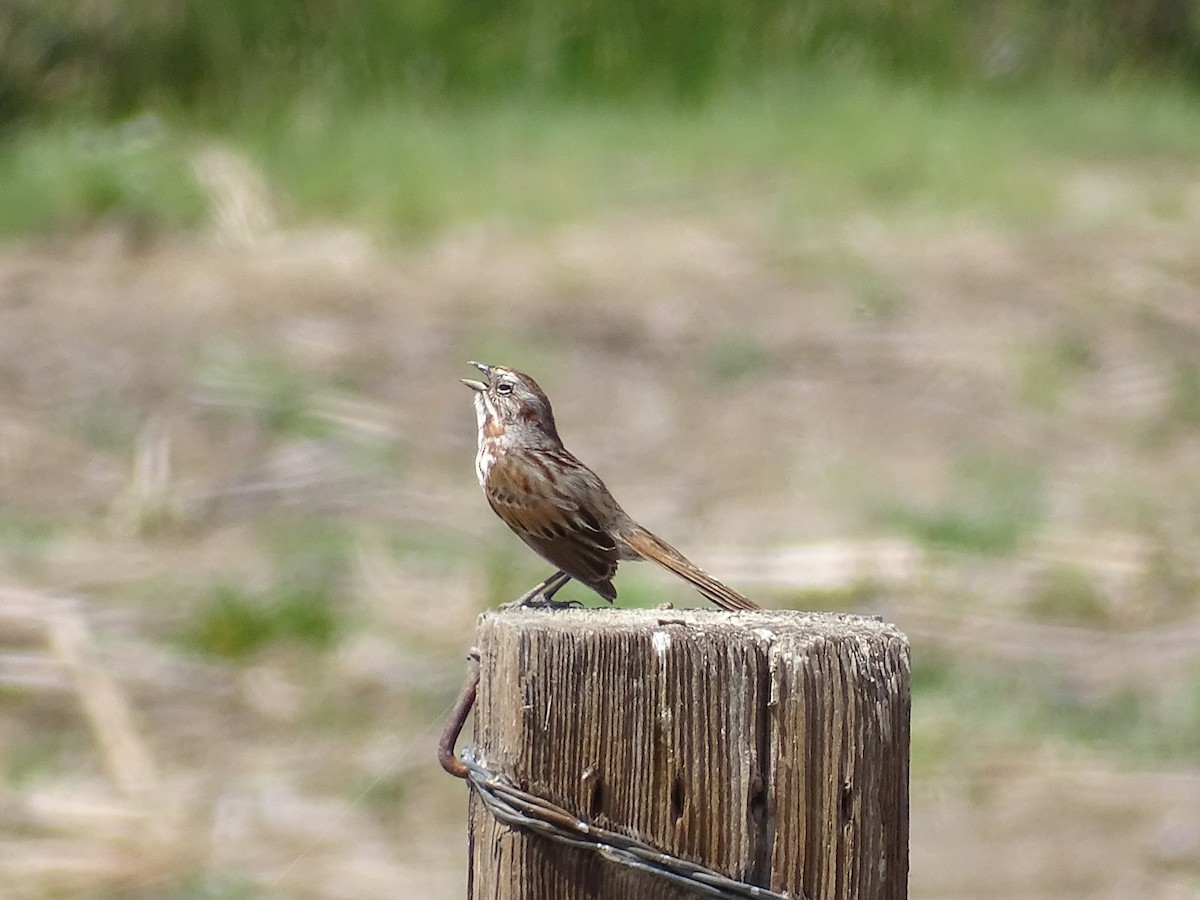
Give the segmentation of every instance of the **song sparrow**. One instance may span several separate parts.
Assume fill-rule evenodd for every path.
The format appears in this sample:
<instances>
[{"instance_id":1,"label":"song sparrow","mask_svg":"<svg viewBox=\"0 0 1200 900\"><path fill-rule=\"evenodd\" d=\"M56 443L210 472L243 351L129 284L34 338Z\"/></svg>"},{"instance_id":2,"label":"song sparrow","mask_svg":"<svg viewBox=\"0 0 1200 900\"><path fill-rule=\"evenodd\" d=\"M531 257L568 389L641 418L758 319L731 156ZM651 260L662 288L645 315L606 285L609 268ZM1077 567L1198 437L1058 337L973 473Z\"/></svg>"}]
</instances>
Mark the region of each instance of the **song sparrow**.
<instances>
[{"instance_id":1,"label":"song sparrow","mask_svg":"<svg viewBox=\"0 0 1200 900\"><path fill-rule=\"evenodd\" d=\"M598 476L566 450L558 435L549 399L530 376L509 368L472 362L485 376L486 382L461 379L473 391L478 427L477 477L495 513L528 545L559 570L514 602L518 606L570 606L552 597L571 578L578 580L611 602L618 594L611 581L621 560L648 559L690 582L699 592L718 606L731 610L761 609L756 604L699 569L670 545L636 523L614 499Z\"/></svg>"}]
</instances>

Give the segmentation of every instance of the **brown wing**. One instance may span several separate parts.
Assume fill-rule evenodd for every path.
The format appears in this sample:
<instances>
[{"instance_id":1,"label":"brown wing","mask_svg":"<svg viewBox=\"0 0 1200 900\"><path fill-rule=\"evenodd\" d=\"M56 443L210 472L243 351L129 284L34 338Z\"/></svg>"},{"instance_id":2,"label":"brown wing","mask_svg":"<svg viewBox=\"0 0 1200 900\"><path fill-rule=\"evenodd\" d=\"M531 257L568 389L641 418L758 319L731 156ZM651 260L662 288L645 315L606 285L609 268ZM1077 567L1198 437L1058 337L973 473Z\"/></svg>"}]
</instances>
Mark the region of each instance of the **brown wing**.
<instances>
[{"instance_id":1,"label":"brown wing","mask_svg":"<svg viewBox=\"0 0 1200 900\"><path fill-rule=\"evenodd\" d=\"M547 561L609 600L615 599L617 593L610 581L617 569L619 556L616 542L572 491L591 479L600 480L567 453L560 458L544 459L532 451L522 451L524 464L516 466L503 457L494 462L488 474L486 495L494 511L518 536ZM551 466L560 472L565 464L572 477L550 479Z\"/></svg>"}]
</instances>

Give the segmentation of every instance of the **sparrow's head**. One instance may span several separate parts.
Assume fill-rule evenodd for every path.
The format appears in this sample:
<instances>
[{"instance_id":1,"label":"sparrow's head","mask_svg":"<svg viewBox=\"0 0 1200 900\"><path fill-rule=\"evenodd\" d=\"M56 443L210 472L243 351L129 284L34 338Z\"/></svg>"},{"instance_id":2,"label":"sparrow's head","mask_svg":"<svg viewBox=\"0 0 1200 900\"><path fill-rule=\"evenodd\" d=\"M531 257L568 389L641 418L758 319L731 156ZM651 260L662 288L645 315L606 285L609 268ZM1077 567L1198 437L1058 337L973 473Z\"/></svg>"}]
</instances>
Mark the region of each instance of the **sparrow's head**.
<instances>
[{"instance_id":1,"label":"sparrow's head","mask_svg":"<svg viewBox=\"0 0 1200 900\"><path fill-rule=\"evenodd\" d=\"M560 443L549 399L533 378L514 369L471 361L470 364L482 372L486 380L461 379L463 383L475 392L474 399L480 440L506 438L512 441L531 445Z\"/></svg>"}]
</instances>

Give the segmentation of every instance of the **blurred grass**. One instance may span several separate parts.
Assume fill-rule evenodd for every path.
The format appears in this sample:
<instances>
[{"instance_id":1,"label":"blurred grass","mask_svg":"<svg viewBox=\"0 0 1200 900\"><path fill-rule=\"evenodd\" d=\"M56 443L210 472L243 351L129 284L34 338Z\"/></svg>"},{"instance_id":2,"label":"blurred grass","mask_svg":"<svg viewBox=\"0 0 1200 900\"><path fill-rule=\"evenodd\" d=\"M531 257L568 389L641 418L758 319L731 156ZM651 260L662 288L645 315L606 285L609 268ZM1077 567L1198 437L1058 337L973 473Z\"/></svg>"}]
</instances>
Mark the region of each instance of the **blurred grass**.
<instances>
[{"instance_id":1,"label":"blurred grass","mask_svg":"<svg viewBox=\"0 0 1200 900\"><path fill-rule=\"evenodd\" d=\"M1014 553L1022 539L1033 534L1043 521L1041 479L1035 468L1016 459L991 453L966 453L956 463L952 484L941 502L895 503L878 512L881 521L893 529L907 534L931 549L1002 556Z\"/></svg>"},{"instance_id":2,"label":"blurred grass","mask_svg":"<svg viewBox=\"0 0 1200 900\"><path fill-rule=\"evenodd\" d=\"M1068 4L1039 0L966 6L948 2L908 4L885 0L824 4L793 2L759 5L716 0L701 4L623 1L571 8L536 0L504 4L352 2L334 5L313 0L284 4L263 0L169 0L149 6L131 3L76 4L66 0L16 0L4 6L0 43L0 126L51 109L85 105L121 117L153 104L218 117L243 109L277 107L279 97L313 93L332 97L340 104L405 95L431 100L508 96L547 98L662 98L674 103L700 103L723 89L760 77L792 76L821 66L949 86L1154 76L1194 84L1200 77L1200 22L1186 4L1164 1L1082 0Z\"/></svg>"},{"instance_id":3,"label":"blurred grass","mask_svg":"<svg viewBox=\"0 0 1200 900\"><path fill-rule=\"evenodd\" d=\"M1033 620L1085 626L1104 626L1109 624L1110 610L1092 577L1080 568L1059 563L1042 573L1025 606L1026 611Z\"/></svg>"},{"instance_id":4,"label":"blurred grass","mask_svg":"<svg viewBox=\"0 0 1200 900\"><path fill-rule=\"evenodd\" d=\"M117 217L142 228L194 226L205 204L190 171L198 145L226 141L254 159L292 219L338 219L405 236L430 234L469 221L502 219L535 226L644 205L699 208L749 196L791 222L862 204L919 213L988 208L1001 215L1042 216L1053 209L1066 164L1157 157L1165 165L1187 165L1197 152L1195 88L1200 81L1200 20L1169 0L1135 4L1096 0L1064 6L1040 0L968 10L949 3L904 5L883 0L819 6L788 2L760 8L724 1L694 6L621 2L572 11L534 0L499 7L454 3L295 3L171 0L154 6L18 0L0 12L0 234L42 232ZM1172 213L1171 194L1164 192L1159 215Z\"/></svg>"},{"instance_id":5,"label":"blurred grass","mask_svg":"<svg viewBox=\"0 0 1200 900\"><path fill-rule=\"evenodd\" d=\"M1019 746L1057 742L1112 753L1132 761L1200 764L1200 669L1179 681L1166 699L1132 687L1116 689L1102 695L1090 694L1059 672L1034 665L1001 670L980 664L977 660L955 659L928 652L914 658L912 694L920 699L913 709L913 761L915 770L938 768L968 759L983 744Z\"/></svg>"},{"instance_id":6,"label":"blurred grass","mask_svg":"<svg viewBox=\"0 0 1200 900\"><path fill-rule=\"evenodd\" d=\"M721 93L701 105L683 107L662 102L567 104L523 98L429 106L401 101L339 105L326 99L282 99L267 107L247 107L220 129L207 129L187 117L162 115L107 127L85 116L22 129L0 141L0 233L46 232L115 218L145 227L190 228L202 220L206 200L191 171L197 151L217 139L247 155L262 173L285 223L337 220L399 237L425 237L480 220L533 229L635 209L663 209L700 214L751 203L784 229L860 207L901 216L984 214L995 221L1023 224L1064 214L1064 186L1080 164L1119 167L1136 160L1169 176L1184 171L1200 151L1200 108L1186 91L1134 85L1105 90L1066 86L1035 90L949 92L932 86L889 83L861 74L820 73ZM863 303L876 315L895 305L877 284L866 283ZM1157 217L1170 212L1158 207L1144 211Z\"/></svg>"},{"instance_id":7,"label":"blurred grass","mask_svg":"<svg viewBox=\"0 0 1200 900\"><path fill-rule=\"evenodd\" d=\"M1090 336L1080 328L1070 328L1051 335L1027 351L1019 362L1018 391L1023 402L1040 411L1051 413L1058 409L1065 393L1097 366L1096 352Z\"/></svg>"},{"instance_id":8,"label":"blurred grass","mask_svg":"<svg viewBox=\"0 0 1200 900\"><path fill-rule=\"evenodd\" d=\"M87 227L98 221L115 218L139 230L152 231L167 227L186 227L202 221L205 201L189 170L190 134L169 135L155 119L134 120L124 125L107 126L86 117L67 117L53 124L10 132L0 140L0 234L46 233Z\"/></svg>"},{"instance_id":9,"label":"blurred grass","mask_svg":"<svg viewBox=\"0 0 1200 900\"><path fill-rule=\"evenodd\" d=\"M236 660L245 659L275 643L293 641L319 649L330 645L336 633L332 596L326 587L287 583L278 586L263 594L249 592L235 585L218 585L193 616L182 636L182 643L187 648L205 655Z\"/></svg>"},{"instance_id":10,"label":"blurred grass","mask_svg":"<svg viewBox=\"0 0 1200 900\"><path fill-rule=\"evenodd\" d=\"M269 582L258 588L220 578L203 586L201 597L178 627L180 644L203 655L244 661L272 645L291 642L319 651L332 645L347 622L350 612L344 589L349 556L354 544L354 533L332 519L305 517L282 520L263 517L258 524L255 542L270 568Z\"/></svg>"},{"instance_id":11,"label":"blurred grass","mask_svg":"<svg viewBox=\"0 0 1200 900\"><path fill-rule=\"evenodd\" d=\"M1062 179L1081 161L1154 157L1163 166L1187 166L1200 149L1200 110L1187 94L1138 90L948 94L933 88L889 84L857 75L818 77L723 94L701 107L590 104L564 107L515 101L434 111L406 108L293 110L280 119L238 129L283 195L309 214L357 219L403 233L429 234L466 221L498 219L536 227L648 206L702 213L736 202L762 203L783 222L820 218L855 207L921 215L987 210L992 216L1025 219L1055 213Z\"/></svg>"},{"instance_id":12,"label":"blurred grass","mask_svg":"<svg viewBox=\"0 0 1200 900\"><path fill-rule=\"evenodd\" d=\"M254 352L248 349L241 353L209 354L200 367L197 378L237 415L249 419L272 433L282 436L320 438L328 435L330 427L315 414L313 395L316 389L312 373L300 371L294 364L270 352Z\"/></svg>"}]
</instances>

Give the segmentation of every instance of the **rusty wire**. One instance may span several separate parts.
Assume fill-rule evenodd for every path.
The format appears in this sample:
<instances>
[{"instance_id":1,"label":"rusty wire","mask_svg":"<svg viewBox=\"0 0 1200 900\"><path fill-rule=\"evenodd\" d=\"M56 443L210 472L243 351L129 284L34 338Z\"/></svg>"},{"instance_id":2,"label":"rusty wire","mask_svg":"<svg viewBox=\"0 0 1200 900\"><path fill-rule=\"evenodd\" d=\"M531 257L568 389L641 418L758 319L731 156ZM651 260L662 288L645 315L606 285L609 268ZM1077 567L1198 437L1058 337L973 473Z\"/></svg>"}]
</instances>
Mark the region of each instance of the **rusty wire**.
<instances>
[{"instance_id":1,"label":"rusty wire","mask_svg":"<svg viewBox=\"0 0 1200 900\"><path fill-rule=\"evenodd\" d=\"M479 650L473 647L468 654L469 664L469 671L460 695L452 709L438 744L438 756L439 762L445 771L456 778L467 779L469 774L468 768L455 754L455 746L475 701L479 679Z\"/></svg>"},{"instance_id":2,"label":"rusty wire","mask_svg":"<svg viewBox=\"0 0 1200 900\"><path fill-rule=\"evenodd\" d=\"M466 747L457 757L454 748L475 699L479 678L478 651L471 650L472 663L461 694L452 711L438 746L439 762L449 774L467 780L485 806L497 820L511 827L520 828L562 844L594 852L607 860L659 877L702 896L732 900L793 900L792 896L741 881L659 849L639 839L589 823L547 799L514 786L503 775L492 772L478 757L476 747Z\"/></svg>"}]
</instances>

